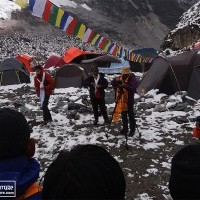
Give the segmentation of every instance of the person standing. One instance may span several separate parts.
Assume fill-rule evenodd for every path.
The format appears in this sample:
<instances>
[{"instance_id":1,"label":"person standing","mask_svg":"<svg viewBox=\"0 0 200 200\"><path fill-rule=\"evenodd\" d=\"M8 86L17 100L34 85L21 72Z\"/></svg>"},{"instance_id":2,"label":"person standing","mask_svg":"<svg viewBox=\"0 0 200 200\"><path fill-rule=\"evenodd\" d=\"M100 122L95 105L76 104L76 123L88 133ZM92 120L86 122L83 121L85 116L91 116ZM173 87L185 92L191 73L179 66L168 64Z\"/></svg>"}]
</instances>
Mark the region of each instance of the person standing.
<instances>
[{"instance_id":1,"label":"person standing","mask_svg":"<svg viewBox=\"0 0 200 200\"><path fill-rule=\"evenodd\" d=\"M118 121L119 119L120 114L121 114L123 129L122 127L121 134L127 135L128 131L128 121L129 123L129 128L130 130L128 135L132 137L135 133L136 123L133 109L134 103L134 95L136 91L137 85L136 77L135 76L130 69L130 67L123 67L120 71L121 75L117 77L112 80L111 84L115 90L115 97L116 105L112 119L114 121Z\"/></svg>"},{"instance_id":2,"label":"person standing","mask_svg":"<svg viewBox=\"0 0 200 200\"><path fill-rule=\"evenodd\" d=\"M94 114L94 125L97 125L98 123L98 118L99 116L98 111L98 107L99 107L104 119L104 122L108 124L109 122L109 121L105 104L105 91L104 91L108 86L108 82L105 78L103 73L99 73L99 71L97 67L93 67L91 71L92 71L92 76L90 76L83 82L84 87L89 87L90 99L92 106Z\"/></svg>"},{"instance_id":3,"label":"person standing","mask_svg":"<svg viewBox=\"0 0 200 200\"><path fill-rule=\"evenodd\" d=\"M39 96L41 104L41 107L43 111L43 118L44 124L46 124L51 121L52 121L52 117L48 107L49 99L51 94L55 87L55 81L51 75L44 71L43 67L40 65L38 65L34 67L35 73L36 71L36 75L34 78L34 83L37 94Z\"/></svg>"}]
</instances>

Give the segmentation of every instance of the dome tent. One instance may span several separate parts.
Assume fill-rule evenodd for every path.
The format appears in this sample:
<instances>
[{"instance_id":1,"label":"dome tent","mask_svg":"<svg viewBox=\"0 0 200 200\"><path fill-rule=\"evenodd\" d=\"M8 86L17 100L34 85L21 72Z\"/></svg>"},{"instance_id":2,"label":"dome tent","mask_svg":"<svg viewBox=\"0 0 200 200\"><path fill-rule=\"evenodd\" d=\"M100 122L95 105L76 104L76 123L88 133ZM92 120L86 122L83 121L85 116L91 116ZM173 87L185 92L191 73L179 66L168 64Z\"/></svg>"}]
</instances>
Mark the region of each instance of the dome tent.
<instances>
[{"instance_id":1,"label":"dome tent","mask_svg":"<svg viewBox=\"0 0 200 200\"><path fill-rule=\"evenodd\" d=\"M23 63L19 62L17 59L13 58L5 58L0 64L0 85L11 85L25 83L30 83L30 79L29 75L26 70L26 68Z\"/></svg>"},{"instance_id":2,"label":"dome tent","mask_svg":"<svg viewBox=\"0 0 200 200\"><path fill-rule=\"evenodd\" d=\"M152 64L151 68L147 72L140 83L137 90L138 94L143 94L153 89L159 89L159 92L164 93L169 95L173 94L178 91L187 91L189 96L195 99L200 99L200 94L197 88L200 87L200 55L199 51L188 51L181 54L175 56L163 58L164 57L157 57Z\"/></svg>"},{"instance_id":3,"label":"dome tent","mask_svg":"<svg viewBox=\"0 0 200 200\"><path fill-rule=\"evenodd\" d=\"M71 63L73 64L68 64L64 65L60 68L56 70L55 78L56 84L56 88L60 88L75 87L82 87L83 83L83 81L87 78L87 74L84 68L83 68L78 64Z\"/></svg>"},{"instance_id":4,"label":"dome tent","mask_svg":"<svg viewBox=\"0 0 200 200\"><path fill-rule=\"evenodd\" d=\"M19 61L25 65L26 69L29 73L32 72L33 72L33 68L31 67L31 63L33 60L33 56L31 56L27 54L23 54L21 55L17 55L15 58Z\"/></svg>"}]
</instances>

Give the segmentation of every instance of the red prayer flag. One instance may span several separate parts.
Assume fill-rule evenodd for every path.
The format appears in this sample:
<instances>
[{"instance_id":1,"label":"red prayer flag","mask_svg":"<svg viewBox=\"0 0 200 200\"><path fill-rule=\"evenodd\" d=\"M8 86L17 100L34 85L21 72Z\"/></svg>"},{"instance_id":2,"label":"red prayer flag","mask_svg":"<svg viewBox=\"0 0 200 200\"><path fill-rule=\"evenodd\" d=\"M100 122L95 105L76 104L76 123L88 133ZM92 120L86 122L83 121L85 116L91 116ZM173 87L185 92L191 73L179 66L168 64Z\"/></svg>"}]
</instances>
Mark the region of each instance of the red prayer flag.
<instances>
[{"instance_id":1,"label":"red prayer flag","mask_svg":"<svg viewBox=\"0 0 200 200\"><path fill-rule=\"evenodd\" d=\"M69 25L66 31L66 32L68 35L72 35L76 26L78 22L77 19L73 19L71 23Z\"/></svg>"},{"instance_id":2,"label":"red prayer flag","mask_svg":"<svg viewBox=\"0 0 200 200\"><path fill-rule=\"evenodd\" d=\"M48 0L47 0L45 6L45 8L42 18L44 21L48 22L50 17L50 11L53 4Z\"/></svg>"}]
</instances>

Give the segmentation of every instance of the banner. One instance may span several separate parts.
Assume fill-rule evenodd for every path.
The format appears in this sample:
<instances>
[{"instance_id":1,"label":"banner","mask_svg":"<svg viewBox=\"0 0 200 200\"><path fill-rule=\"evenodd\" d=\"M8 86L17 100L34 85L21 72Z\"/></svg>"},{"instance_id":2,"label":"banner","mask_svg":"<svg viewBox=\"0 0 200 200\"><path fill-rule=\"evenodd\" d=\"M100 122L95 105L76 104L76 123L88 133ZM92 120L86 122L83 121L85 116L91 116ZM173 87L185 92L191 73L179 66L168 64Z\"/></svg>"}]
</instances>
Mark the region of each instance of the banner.
<instances>
[{"instance_id":1,"label":"banner","mask_svg":"<svg viewBox=\"0 0 200 200\"><path fill-rule=\"evenodd\" d=\"M29 0L29 7L32 11L32 14L55 26L64 31L69 35L72 35L80 39L82 39L83 42L88 43L95 46L100 49L101 49L106 53L116 56L120 58L124 58L128 60L141 63L142 62L152 62L152 58L145 57L138 54L133 53L132 50L128 50L116 43L113 43L112 41L97 33L93 30L87 27L76 19L68 14L62 9L56 5L51 2L51 0ZM18 5L24 6L27 2L24 0L15 0L20 4Z\"/></svg>"}]
</instances>

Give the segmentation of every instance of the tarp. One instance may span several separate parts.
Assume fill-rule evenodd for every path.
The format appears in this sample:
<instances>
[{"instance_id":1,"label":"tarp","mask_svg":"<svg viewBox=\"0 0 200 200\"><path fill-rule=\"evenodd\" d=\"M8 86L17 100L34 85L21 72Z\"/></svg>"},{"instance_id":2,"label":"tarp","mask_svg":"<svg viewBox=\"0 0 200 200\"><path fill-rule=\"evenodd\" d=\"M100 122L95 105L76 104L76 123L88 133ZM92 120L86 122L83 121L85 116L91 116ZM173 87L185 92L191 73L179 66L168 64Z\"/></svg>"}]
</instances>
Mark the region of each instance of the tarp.
<instances>
[{"instance_id":1,"label":"tarp","mask_svg":"<svg viewBox=\"0 0 200 200\"><path fill-rule=\"evenodd\" d=\"M154 61L151 67L147 72L139 85L137 90L139 94L143 94L147 92L152 89L159 89L159 92L165 93L170 95L178 91L187 91L190 96L196 99L200 99L200 92L196 89L200 87L200 75L198 66L200 65L200 56L199 51L190 51L174 56L165 58L161 57L157 57Z\"/></svg>"},{"instance_id":2,"label":"tarp","mask_svg":"<svg viewBox=\"0 0 200 200\"><path fill-rule=\"evenodd\" d=\"M18 60L24 64L26 68L27 71L29 72L33 72L33 68L31 66L31 62L33 61L33 57L27 54L22 54L24 55L17 55L16 58Z\"/></svg>"},{"instance_id":3,"label":"tarp","mask_svg":"<svg viewBox=\"0 0 200 200\"><path fill-rule=\"evenodd\" d=\"M100 56L101 54L96 53L92 52L84 51L76 47L70 47L69 49L65 51L65 53L63 57L63 60L67 63L79 63L84 59L88 59Z\"/></svg>"},{"instance_id":4,"label":"tarp","mask_svg":"<svg viewBox=\"0 0 200 200\"><path fill-rule=\"evenodd\" d=\"M121 63L121 60L118 58L114 56L110 55L102 55L100 56L99 56L95 58L82 60L81 64L82 63L84 64L91 63L106 62L110 62Z\"/></svg>"},{"instance_id":5,"label":"tarp","mask_svg":"<svg viewBox=\"0 0 200 200\"><path fill-rule=\"evenodd\" d=\"M93 66L95 66L99 68L100 70L100 72L109 74L118 73L118 72L117 68L113 69L110 69L111 64L112 62L117 63L121 63L121 60L118 58L114 56L110 55L102 55L100 56L95 58L82 60L81 65L86 69L87 73L90 73L92 65Z\"/></svg>"},{"instance_id":6,"label":"tarp","mask_svg":"<svg viewBox=\"0 0 200 200\"><path fill-rule=\"evenodd\" d=\"M57 68L55 67L60 67L65 64L66 64L66 63L63 58L62 56L53 55L49 57L45 63L44 68L49 69L47 68L54 67Z\"/></svg>"},{"instance_id":7,"label":"tarp","mask_svg":"<svg viewBox=\"0 0 200 200\"><path fill-rule=\"evenodd\" d=\"M115 74L119 73L119 72L123 66L131 67L130 66L129 61L123 59L119 59L121 60L121 63L117 63L113 62L111 63L109 68L99 67L98 66L99 72L106 74Z\"/></svg>"}]
</instances>

